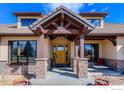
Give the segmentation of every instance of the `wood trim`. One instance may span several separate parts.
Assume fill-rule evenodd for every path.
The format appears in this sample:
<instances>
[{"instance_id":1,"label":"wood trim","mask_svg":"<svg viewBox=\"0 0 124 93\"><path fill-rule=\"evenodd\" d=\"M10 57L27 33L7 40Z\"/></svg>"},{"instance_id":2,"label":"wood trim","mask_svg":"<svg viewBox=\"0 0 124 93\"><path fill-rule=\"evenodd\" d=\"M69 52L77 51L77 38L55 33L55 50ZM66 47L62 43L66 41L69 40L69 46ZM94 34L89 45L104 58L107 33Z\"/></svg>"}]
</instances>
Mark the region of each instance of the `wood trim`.
<instances>
[{"instance_id":1,"label":"wood trim","mask_svg":"<svg viewBox=\"0 0 124 93\"><path fill-rule=\"evenodd\" d=\"M82 27L78 25L73 22L72 22L68 19L66 18L64 19L74 25L80 29L82 29Z\"/></svg>"},{"instance_id":2,"label":"wood trim","mask_svg":"<svg viewBox=\"0 0 124 93\"><path fill-rule=\"evenodd\" d=\"M62 10L60 21L60 26L63 27L64 25L64 19L65 17L63 12Z\"/></svg>"},{"instance_id":3,"label":"wood trim","mask_svg":"<svg viewBox=\"0 0 124 93\"><path fill-rule=\"evenodd\" d=\"M51 21L44 26L42 24L43 28L47 28L49 26L53 23L54 23L60 19L60 17L57 18L52 21Z\"/></svg>"},{"instance_id":4,"label":"wood trim","mask_svg":"<svg viewBox=\"0 0 124 93\"><path fill-rule=\"evenodd\" d=\"M57 30L59 26L58 27L58 23L57 25L55 22L51 24L56 28Z\"/></svg>"},{"instance_id":5,"label":"wood trim","mask_svg":"<svg viewBox=\"0 0 124 93\"><path fill-rule=\"evenodd\" d=\"M114 38L108 37L107 39L112 42L113 45L116 46L117 46L117 42L116 38Z\"/></svg>"},{"instance_id":6,"label":"wood trim","mask_svg":"<svg viewBox=\"0 0 124 93\"><path fill-rule=\"evenodd\" d=\"M66 30L71 24L71 22L68 22L64 27Z\"/></svg>"}]
</instances>

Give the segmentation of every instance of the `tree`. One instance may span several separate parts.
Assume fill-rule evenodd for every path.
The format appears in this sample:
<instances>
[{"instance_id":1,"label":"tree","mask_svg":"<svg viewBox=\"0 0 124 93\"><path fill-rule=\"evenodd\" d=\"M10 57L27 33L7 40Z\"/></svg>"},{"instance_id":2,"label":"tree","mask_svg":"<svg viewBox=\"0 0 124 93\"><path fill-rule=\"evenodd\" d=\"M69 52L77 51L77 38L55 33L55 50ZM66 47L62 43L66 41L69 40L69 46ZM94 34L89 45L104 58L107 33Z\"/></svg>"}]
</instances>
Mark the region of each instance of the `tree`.
<instances>
[{"instance_id":1,"label":"tree","mask_svg":"<svg viewBox=\"0 0 124 93\"><path fill-rule=\"evenodd\" d=\"M25 45L24 52L24 56L26 56L27 57L27 61L28 61L28 57L32 57L35 55L33 55L34 51L34 50L30 42L31 41L27 41Z\"/></svg>"}]
</instances>

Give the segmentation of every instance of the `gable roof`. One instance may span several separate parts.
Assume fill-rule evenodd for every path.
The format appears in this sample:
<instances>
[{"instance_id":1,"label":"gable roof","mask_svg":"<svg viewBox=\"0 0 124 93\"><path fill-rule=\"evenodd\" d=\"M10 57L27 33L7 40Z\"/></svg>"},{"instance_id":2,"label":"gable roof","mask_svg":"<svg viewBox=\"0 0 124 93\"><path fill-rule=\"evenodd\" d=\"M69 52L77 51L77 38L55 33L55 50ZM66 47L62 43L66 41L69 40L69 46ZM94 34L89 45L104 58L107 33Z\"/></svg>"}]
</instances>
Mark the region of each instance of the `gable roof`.
<instances>
[{"instance_id":1,"label":"gable roof","mask_svg":"<svg viewBox=\"0 0 124 93\"><path fill-rule=\"evenodd\" d=\"M36 27L40 24L42 24L49 20L55 16L60 13L63 13L69 16L80 23L87 27L91 30L92 30L96 27L94 25L89 22L89 21L82 17L78 14L77 14L69 9L63 6L61 6L57 8L50 13L46 16L43 17L35 22L31 25L28 27L32 30L36 29Z\"/></svg>"}]
</instances>

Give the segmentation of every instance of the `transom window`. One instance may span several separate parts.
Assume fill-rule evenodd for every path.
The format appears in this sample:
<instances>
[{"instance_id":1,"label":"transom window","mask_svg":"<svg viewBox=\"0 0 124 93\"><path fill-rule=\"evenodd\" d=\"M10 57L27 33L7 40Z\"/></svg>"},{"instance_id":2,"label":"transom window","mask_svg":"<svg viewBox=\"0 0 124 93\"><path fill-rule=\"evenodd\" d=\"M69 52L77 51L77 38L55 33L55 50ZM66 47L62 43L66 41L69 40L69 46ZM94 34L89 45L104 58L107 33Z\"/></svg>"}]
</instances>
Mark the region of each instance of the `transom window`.
<instances>
[{"instance_id":1,"label":"transom window","mask_svg":"<svg viewBox=\"0 0 124 93\"><path fill-rule=\"evenodd\" d=\"M10 57L11 62L35 62L35 59L37 55L37 42L34 40L30 41L9 41L9 46L10 54L9 52L11 59Z\"/></svg>"},{"instance_id":2,"label":"transom window","mask_svg":"<svg viewBox=\"0 0 124 93\"><path fill-rule=\"evenodd\" d=\"M100 27L100 19L87 19L89 22L95 25L95 27Z\"/></svg>"},{"instance_id":3,"label":"transom window","mask_svg":"<svg viewBox=\"0 0 124 93\"><path fill-rule=\"evenodd\" d=\"M34 22L38 20L34 18L35 19L21 19L21 25L22 27L26 27L30 25Z\"/></svg>"}]
</instances>

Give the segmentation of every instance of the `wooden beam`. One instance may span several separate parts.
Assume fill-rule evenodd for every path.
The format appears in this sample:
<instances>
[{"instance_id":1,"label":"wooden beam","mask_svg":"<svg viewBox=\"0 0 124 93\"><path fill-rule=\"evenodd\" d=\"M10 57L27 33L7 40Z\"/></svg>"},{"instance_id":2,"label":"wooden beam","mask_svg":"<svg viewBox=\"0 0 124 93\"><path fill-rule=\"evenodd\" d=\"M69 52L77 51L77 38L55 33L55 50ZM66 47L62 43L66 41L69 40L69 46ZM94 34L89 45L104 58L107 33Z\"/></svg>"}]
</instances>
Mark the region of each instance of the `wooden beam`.
<instances>
[{"instance_id":1,"label":"wooden beam","mask_svg":"<svg viewBox=\"0 0 124 93\"><path fill-rule=\"evenodd\" d=\"M68 22L64 27L66 30L71 24L71 22Z\"/></svg>"},{"instance_id":2,"label":"wooden beam","mask_svg":"<svg viewBox=\"0 0 124 93\"><path fill-rule=\"evenodd\" d=\"M69 30L65 29L67 30L62 29L64 30L60 29L47 29L47 30L44 31L44 33L49 35L52 34L50 35L56 34L63 34L66 35L66 34L69 35L76 35L80 34L79 31L80 30L75 30L67 29ZM57 30L58 30L58 33L57 32Z\"/></svg>"},{"instance_id":3,"label":"wooden beam","mask_svg":"<svg viewBox=\"0 0 124 93\"><path fill-rule=\"evenodd\" d=\"M59 26L58 27L58 23L57 25L55 22L51 24L56 28L57 30Z\"/></svg>"},{"instance_id":4,"label":"wooden beam","mask_svg":"<svg viewBox=\"0 0 124 93\"><path fill-rule=\"evenodd\" d=\"M63 33L59 33L59 35L79 35L79 33L65 33L67 34ZM50 35L58 35L58 33L45 33L43 34Z\"/></svg>"},{"instance_id":5,"label":"wooden beam","mask_svg":"<svg viewBox=\"0 0 124 93\"><path fill-rule=\"evenodd\" d=\"M47 28L49 26L53 23L59 20L61 18L59 17L55 19L52 21L51 21L45 25L44 24L43 28Z\"/></svg>"},{"instance_id":6,"label":"wooden beam","mask_svg":"<svg viewBox=\"0 0 124 93\"><path fill-rule=\"evenodd\" d=\"M64 20L65 16L64 18L64 13L61 13L60 24L61 27L65 26L64 25Z\"/></svg>"},{"instance_id":7,"label":"wooden beam","mask_svg":"<svg viewBox=\"0 0 124 93\"><path fill-rule=\"evenodd\" d=\"M110 41L111 41L114 46L118 45L117 44L116 38L114 38L108 37L110 38L106 38Z\"/></svg>"},{"instance_id":8,"label":"wooden beam","mask_svg":"<svg viewBox=\"0 0 124 93\"><path fill-rule=\"evenodd\" d=\"M84 25L82 30L80 30L80 34L82 34L87 35L88 33L88 27L84 27Z\"/></svg>"},{"instance_id":9,"label":"wooden beam","mask_svg":"<svg viewBox=\"0 0 124 93\"><path fill-rule=\"evenodd\" d=\"M73 22L72 22L68 19L66 18L64 19L74 25L80 29L82 29L82 27Z\"/></svg>"}]
</instances>

